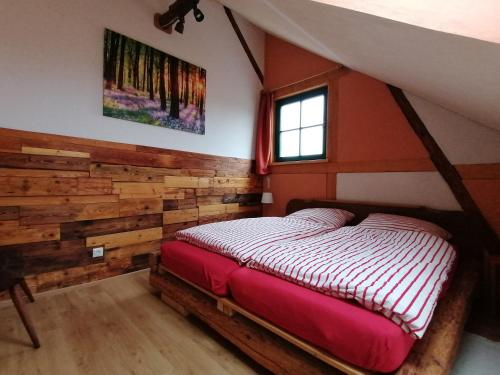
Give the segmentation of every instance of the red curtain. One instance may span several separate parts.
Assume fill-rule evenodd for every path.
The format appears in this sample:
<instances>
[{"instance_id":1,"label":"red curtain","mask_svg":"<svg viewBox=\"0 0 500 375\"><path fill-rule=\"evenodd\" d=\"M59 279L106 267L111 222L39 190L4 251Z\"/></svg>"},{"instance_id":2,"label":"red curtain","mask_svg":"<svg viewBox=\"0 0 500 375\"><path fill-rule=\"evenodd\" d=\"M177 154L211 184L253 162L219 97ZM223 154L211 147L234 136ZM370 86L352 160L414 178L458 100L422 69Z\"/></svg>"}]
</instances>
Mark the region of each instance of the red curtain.
<instances>
[{"instance_id":1,"label":"red curtain","mask_svg":"<svg viewBox=\"0 0 500 375\"><path fill-rule=\"evenodd\" d=\"M256 164L256 173L260 175L265 175L270 174L272 134L272 118L273 94L268 92L261 92L258 116L255 154Z\"/></svg>"}]
</instances>

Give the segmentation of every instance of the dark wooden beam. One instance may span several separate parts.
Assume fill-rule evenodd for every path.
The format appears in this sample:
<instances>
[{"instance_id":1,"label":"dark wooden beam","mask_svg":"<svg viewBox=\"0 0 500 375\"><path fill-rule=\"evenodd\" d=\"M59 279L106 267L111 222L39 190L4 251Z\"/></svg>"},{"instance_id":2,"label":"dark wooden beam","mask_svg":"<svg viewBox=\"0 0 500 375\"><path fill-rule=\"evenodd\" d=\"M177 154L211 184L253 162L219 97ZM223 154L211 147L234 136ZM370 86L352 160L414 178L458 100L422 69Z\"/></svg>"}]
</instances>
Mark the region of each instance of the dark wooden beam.
<instances>
[{"instance_id":1,"label":"dark wooden beam","mask_svg":"<svg viewBox=\"0 0 500 375\"><path fill-rule=\"evenodd\" d=\"M263 84L264 80L264 76L253 55L236 21L233 15L231 10L224 5L224 9L229 20L241 44L255 71L258 76L261 83Z\"/></svg>"},{"instance_id":2,"label":"dark wooden beam","mask_svg":"<svg viewBox=\"0 0 500 375\"><path fill-rule=\"evenodd\" d=\"M447 183L458 202L466 214L470 216L472 223L477 231L476 233L482 237L487 245L497 252L498 248L498 237L495 232L484 217L482 213L465 186L461 177L457 169L453 166L430 133L421 119L401 89L391 85L387 85L396 102L412 128L428 152L433 163L438 171Z\"/></svg>"}]
</instances>

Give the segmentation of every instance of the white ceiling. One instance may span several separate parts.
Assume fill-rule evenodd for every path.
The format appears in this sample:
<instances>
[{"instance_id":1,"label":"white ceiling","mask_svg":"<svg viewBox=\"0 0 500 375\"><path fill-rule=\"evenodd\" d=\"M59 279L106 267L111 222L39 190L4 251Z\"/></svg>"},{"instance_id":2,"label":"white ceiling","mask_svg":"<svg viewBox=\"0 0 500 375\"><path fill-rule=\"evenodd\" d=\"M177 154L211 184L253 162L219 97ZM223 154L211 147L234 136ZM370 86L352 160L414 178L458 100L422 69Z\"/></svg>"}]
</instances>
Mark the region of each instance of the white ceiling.
<instances>
[{"instance_id":1,"label":"white ceiling","mask_svg":"<svg viewBox=\"0 0 500 375\"><path fill-rule=\"evenodd\" d=\"M266 31L313 52L396 86L486 126L500 130L500 44L486 40L500 41L500 12L493 12L500 0L484 0L473 2L469 0L445 0L435 15L421 4L434 5L435 1L425 0L372 0L368 1L324 0L218 0ZM467 16L465 3L481 4L480 8L474 10ZM395 7L387 7L388 2L393 3ZM457 8L452 7L454 1Z\"/></svg>"}]
</instances>

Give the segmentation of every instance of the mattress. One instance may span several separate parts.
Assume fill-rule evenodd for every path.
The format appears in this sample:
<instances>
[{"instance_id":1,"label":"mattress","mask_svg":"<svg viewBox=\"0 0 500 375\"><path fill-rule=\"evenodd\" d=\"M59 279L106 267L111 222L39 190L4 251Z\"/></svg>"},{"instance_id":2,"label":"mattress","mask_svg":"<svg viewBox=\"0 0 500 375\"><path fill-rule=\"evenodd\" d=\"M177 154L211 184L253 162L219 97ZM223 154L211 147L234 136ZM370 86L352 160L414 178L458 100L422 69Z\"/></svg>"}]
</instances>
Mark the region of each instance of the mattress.
<instances>
[{"instance_id":1,"label":"mattress","mask_svg":"<svg viewBox=\"0 0 500 375\"><path fill-rule=\"evenodd\" d=\"M161 250L161 261L164 266L177 275L213 293L218 296L227 296L229 291L228 285L229 277L233 272L241 267L236 262L228 258L181 241L171 241L163 243Z\"/></svg>"},{"instance_id":2,"label":"mattress","mask_svg":"<svg viewBox=\"0 0 500 375\"><path fill-rule=\"evenodd\" d=\"M324 295L259 271L243 267L231 272L229 282L231 294L237 303L249 311L316 346L324 349L337 357L353 364L372 371L391 372L398 368L407 356L415 341L414 339L393 322L383 316L365 309L355 303Z\"/></svg>"}]
</instances>

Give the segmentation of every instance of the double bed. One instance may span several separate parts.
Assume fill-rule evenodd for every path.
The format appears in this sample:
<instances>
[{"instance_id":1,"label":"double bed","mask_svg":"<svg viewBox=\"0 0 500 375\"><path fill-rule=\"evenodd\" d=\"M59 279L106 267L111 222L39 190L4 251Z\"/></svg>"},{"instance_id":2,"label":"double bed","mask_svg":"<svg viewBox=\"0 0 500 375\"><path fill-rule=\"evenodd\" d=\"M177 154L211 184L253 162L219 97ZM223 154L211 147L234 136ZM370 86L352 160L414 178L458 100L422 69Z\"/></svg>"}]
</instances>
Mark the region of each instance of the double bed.
<instances>
[{"instance_id":1,"label":"double bed","mask_svg":"<svg viewBox=\"0 0 500 375\"><path fill-rule=\"evenodd\" d=\"M467 219L459 212L439 211L422 208L380 206L330 201L312 201L292 200L287 207L288 214L307 208L335 208L352 212L355 216L348 227L322 228L295 228L279 241L260 241L259 251L255 251L254 243L245 238L242 243L248 242L243 252L232 252L225 243L219 243L219 252L210 251L197 245L196 239L179 236L183 240L164 243L161 254L151 254L151 285L161 292L162 300L181 313L194 315L207 323L257 361L275 373L331 373L336 369L344 373L397 372L402 374L417 373L445 373L451 368L477 275L469 258L474 249L470 249L466 232ZM330 238L338 232L350 232L372 212L406 216L433 222L453 234L454 247L460 250L460 266L453 268L455 276L436 297L440 302L423 338L406 332L387 314L368 309L354 299L335 298L306 284L287 280L286 273L268 272L265 259L277 259L275 254L283 249L290 254L290 244L315 243L323 236ZM209 243L214 244L221 236L211 230ZM273 264L274 270L289 269L287 264ZM296 256L303 258L304 254L300 252Z\"/></svg>"}]
</instances>

